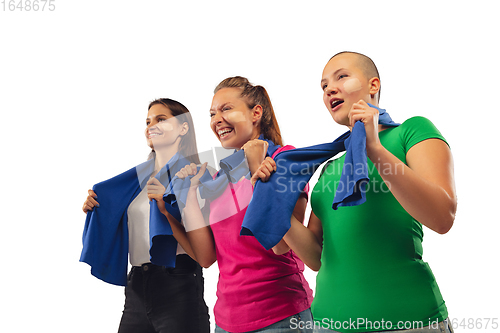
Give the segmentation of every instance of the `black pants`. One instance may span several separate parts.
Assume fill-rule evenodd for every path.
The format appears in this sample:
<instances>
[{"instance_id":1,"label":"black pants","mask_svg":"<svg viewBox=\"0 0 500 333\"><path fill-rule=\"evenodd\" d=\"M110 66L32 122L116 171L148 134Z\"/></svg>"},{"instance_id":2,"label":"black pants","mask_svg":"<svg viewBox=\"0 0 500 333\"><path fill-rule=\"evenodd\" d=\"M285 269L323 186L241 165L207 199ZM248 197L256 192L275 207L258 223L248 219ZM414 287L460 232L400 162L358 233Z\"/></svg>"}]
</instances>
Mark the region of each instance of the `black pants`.
<instances>
[{"instance_id":1,"label":"black pants","mask_svg":"<svg viewBox=\"0 0 500 333\"><path fill-rule=\"evenodd\" d=\"M210 329L208 310L203 297L204 285L201 266L187 255L177 255L176 268L167 268L150 264L145 264L141 266L134 266L128 276L128 281L125 291L125 305L118 332L123 333L209 333Z\"/></svg>"}]
</instances>

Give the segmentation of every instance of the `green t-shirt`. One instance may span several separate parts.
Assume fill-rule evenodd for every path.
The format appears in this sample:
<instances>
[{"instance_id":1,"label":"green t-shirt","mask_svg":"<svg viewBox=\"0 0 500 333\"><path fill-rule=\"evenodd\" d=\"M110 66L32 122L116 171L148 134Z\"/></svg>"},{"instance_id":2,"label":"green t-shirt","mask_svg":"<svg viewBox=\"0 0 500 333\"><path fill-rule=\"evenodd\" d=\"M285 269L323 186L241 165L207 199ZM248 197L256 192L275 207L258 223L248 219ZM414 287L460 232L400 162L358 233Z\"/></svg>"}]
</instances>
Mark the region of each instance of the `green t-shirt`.
<instances>
[{"instance_id":1,"label":"green t-shirt","mask_svg":"<svg viewBox=\"0 0 500 333\"><path fill-rule=\"evenodd\" d=\"M366 189L366 202L358 206L348 207L339 207L336 211L332 209L332 203L340 178L345 156L332 161L323 169L323 173L312 191L311 202L313 212L322 221L323 231L323 248L320 268L317 277L315 298L312 305L312 311L315 322L321 322L323 327L342 332L376 331L406 328L417 328L406 323L420 321L424 327L447 318L447 310L434 276L428 264L422 260L423 251L422 246L423 234L422 225L408 214L392 195L373 164L368 160L370 180ZM428 119L421 117L412 117L397 127L384 130L378 134L382 145L406 164L406 153L414 145L429 138L438 138L446 142L438 130ZM405 172L402 168L395 170L387 170L383 172Z\"/></svg>"}]
</instances>

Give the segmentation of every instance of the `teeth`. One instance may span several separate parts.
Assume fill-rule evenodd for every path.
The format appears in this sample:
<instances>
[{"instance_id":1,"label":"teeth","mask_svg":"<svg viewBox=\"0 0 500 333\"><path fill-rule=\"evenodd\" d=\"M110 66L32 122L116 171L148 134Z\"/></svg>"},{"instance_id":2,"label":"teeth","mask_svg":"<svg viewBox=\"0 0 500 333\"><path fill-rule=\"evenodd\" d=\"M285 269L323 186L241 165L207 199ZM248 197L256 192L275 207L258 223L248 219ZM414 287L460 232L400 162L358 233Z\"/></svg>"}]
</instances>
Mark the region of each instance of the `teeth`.
<instances>
[{"instance_id":1,"label":"teeth","mask_svg":"<svg viewBox=\"0 0 500 333\"><path fill-rule=\"evenodd\" d=\"M219 136L221 136L228 133L232 131L232 129L225 129L221 130L217 132Z\"/></svg>"},{"instance_id":2,"label":"teeth","mask_svg":"<svg viewBox=\"0 0 500 333\"><path fill-rule=\"evenodd\" d=\"M331 103L331 107L333 108L342 103L344 101L342 100L336 100Z\"/></svg>"}]
</instances>

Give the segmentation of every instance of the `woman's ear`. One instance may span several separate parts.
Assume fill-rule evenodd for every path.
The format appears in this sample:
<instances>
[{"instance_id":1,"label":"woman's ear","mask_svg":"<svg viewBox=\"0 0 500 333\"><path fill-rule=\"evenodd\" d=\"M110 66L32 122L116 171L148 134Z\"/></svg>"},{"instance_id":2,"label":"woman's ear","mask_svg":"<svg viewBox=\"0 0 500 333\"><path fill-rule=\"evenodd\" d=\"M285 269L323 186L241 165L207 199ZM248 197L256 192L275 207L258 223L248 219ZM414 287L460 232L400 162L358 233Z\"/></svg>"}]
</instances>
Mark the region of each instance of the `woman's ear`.
<instances>
[{"instance_id":1,"label":"woman's ear","mask_svg":"<svg viewBox=\"0 0 500 333\"><path fill-rule=\"evenodd\" d=\"M381 84L380 83L380 79L376 77L374 77L369 80L369 92L372 98L374 98L377 93L379 92Z\"/></svg>"},{"instance_id":2,"label":"woman's ear","mask_svg":"<svg viewBox=\"0 0 500 333\"><path fill-rule=\"evenodd\" d=\"M252 112L252 120L254 124L257 123L259 123L261 118L262 118L263 113L263 109L261 105L257 104L257 105L253 107Z\"/></svg>"},{"instance_id":3,"label":"woman's ear","mask_svg":"<svg viewBox=\"0 0 500 333\"><path fill-rule=\"evenodd\" d=\"M181 136L183 136L188 133L189 129L189 126L187 122L185 122L180 126L182 127L180 133Z\"/></svg>"}]
</instances>

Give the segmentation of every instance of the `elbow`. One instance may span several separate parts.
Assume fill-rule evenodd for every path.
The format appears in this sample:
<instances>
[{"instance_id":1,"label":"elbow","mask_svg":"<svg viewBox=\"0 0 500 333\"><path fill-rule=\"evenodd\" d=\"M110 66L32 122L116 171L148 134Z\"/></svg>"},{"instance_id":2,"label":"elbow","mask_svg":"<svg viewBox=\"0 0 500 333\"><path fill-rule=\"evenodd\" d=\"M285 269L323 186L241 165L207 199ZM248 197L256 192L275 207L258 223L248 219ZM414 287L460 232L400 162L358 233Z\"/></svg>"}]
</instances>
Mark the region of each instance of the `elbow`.
<instances>
[{"instance_id":1,"label":"elbow","mask_svg":"<svg viewBox=\"0 0 500 333\"><path fill-rule=\"evenodd\" d=\"M436 231L437 232L442 235L447 233L452 227L454 223L455 218L455 214L453 213L454 214L450 214L440 225Z\"/></svg>"},{"instance_id":2,"label":"elbow","mask_svg":"<svg viewBox=\"0 0 500 333\"><path fill-rule=\"evenodd\" d=\"M200 257L202 258L197 257L198 260L197 260L201 267L205 268L209 268L216 260L216 255L214 254L215 255L206 256Z\"/></svg>"},{"instance_id":3,"label":"elbow","mask_svg":"<svg viewBox=\"0 0 500 333\"><path fill-rule=\"evenodd\" d=\"M309 268L315 272L318 272L321 267L321 263L317 264L311 265L308 265Z\"/></svg>"},{"instance_id":4,"label":"elbow","mask_svg":"<svg viewBox=\"0 0 500 333\"><path fill-rule=\"evenodd\" d=\"M205 260L201 260L197 263L199 263L201 267L206 268L212 267L211 266L215 261L216 260L206 259Z\"/></svg>"},{"instance_id":5,"label":"elbow","mask_svg":"<svg viewBox=\"0 0 500 333\"><path fill-rule=\"evenodd\" d=\"M436 232L443 235L444 234L448 233L452 227L453 226L456 214L456 203L454 203L450 209L446 212L445 217L444 215L435 229Z\"/></svg>"},{"instance_id":6,"label":"elbow","mask_svg":"<svg viewBox=\"0 0 500 333\"><path fill-rule=\"evenodd\" d=\"M282 255L287 253L289 250L289 248L285 249L284 249L273 247L272 249L274 253L274 254L278 255Z\"/></svg>"},{"instance_id":7,"label":"elbow","mask_svg":"<svg viewBox=\"0 0 500 333\"><path fill-rule=\"evenodd\" d=\"M319 272L320 267L321 269L321 264L318 264L320 265L309 267L309 268L316 272Z\"/></svg>"},{"instance_id":8,"label":"elbow","mask_svg":"<svg viewBox=\"0 0 500 333\"><path fill-rule=\"evenodd\" d=\"M430 229L432 229L439 234L445 234L449 232L453 225L455 219L457 207L457 203L456 196L450 196L448 202L444 206L441 211L440 217L434 224L435 227Z\"/></svg>"},{"instance_id":9,"label":"elbow","mask_svg":"<svg viewBox=\"0 0 500 333\"><path fill-rule=\"evenodd\" d=\"M309 257L308 260L303 260L304 264L308 266L312 271L317 272L320 270L321 266L321 251L319 254Z\"/></svg>"},{"instance_id":10,"label":"elbow","mask_svg":"<svg viewBox=\"0 0 500 333\"><path fill-rule=\"evenodd\" d=\"M282 239L279 243L272 248L272 251L277 255L282 255L287 253L290 249L290 248L286 242Z\"/></svg>"},{"instance_id":11,"label":"elbow","mask_svg":"<svg viewBox=\"0 0 500 333\"><path fill-rule=\"evenodd\" d=\"M435 230L438 234L444 235L445 234L450 230L453 225L453 220L450 222L446 222L438 226Z\"/></svg>"}]
</instances>

